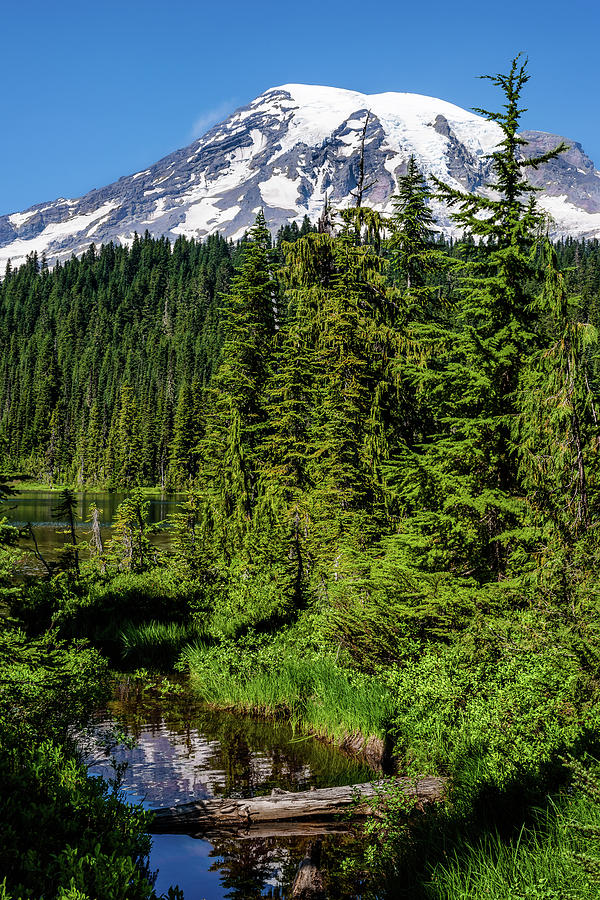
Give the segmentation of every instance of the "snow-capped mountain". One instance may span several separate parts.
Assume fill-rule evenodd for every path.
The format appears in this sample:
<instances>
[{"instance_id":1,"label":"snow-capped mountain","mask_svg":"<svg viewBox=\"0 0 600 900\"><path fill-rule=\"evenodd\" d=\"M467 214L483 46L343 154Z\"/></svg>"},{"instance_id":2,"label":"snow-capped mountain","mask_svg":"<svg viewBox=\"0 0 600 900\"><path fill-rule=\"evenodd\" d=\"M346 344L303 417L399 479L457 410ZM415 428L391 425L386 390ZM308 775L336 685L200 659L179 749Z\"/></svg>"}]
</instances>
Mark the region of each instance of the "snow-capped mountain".
<instances>
[{"instance_id":1,"label":"snow-capped mountain","mask_svg":"<svg viewBox=\"0 0 600 900\"><path fill-rule=\"evenodd\" d=\"M410 155L414 154L421 170L469 191L481 192L490 178L488 154L496 147L500 132L497 125L443 100L409 93L366 94L328 87L288 84L268 90L186 148L175 152L145 170L75 199L58 199L0 218L0 272L9 258L17 265L32 251L45 252L50 263L86 249L91 242L130 241L134 232L157 235L203 237L216 231L236 239L252 222L261 207L272 229L307 214L313 220L321 213L326 193L335 207L354 203L363 130L368 116L365 140L365 203L385 211ZM600 237L600 173L578 143L566 139L571 149L557 160L531 173L532 181L544 189L539 199L554 219L554 233ZM537 154L561 141L561 136L529 130L527 154ZM441 229L451 234L453 228L444 209L435 209Z\"/></svg>"}]
</instances>

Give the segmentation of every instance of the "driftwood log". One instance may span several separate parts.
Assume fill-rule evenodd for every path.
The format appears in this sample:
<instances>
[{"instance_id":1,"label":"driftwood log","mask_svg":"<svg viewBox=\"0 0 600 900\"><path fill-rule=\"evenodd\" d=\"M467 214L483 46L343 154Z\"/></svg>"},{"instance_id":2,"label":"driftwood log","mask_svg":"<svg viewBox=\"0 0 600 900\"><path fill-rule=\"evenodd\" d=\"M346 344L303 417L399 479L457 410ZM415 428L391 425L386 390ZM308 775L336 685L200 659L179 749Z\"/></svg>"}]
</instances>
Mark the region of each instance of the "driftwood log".
<instances>
[{"instance_id":1,"label":"driftwood log","mask_svg":"<svg viewBox=\"0 0 600 900\"><path fill-rule=\"evenodd\" d=\"M191 833L193 837L215 842L225 837L234 838L239 841L273 838L278 839L299 838L308 839L321 838L331 835L347 835L355 833L355 823L343 821L338 822L334 821L304 820L296 821L266 822L248 825L243 821L239 824L232 824L204 827L197 831L192 828L162 829L168 832L173 831ZM154 829L154 833L160 833L160 829Z\"/></svg>"},{"instance_id":2,"label":"driftwood log","mask_svg":"<svg viewBox=\"0 0 600 900\"><path fill-rule=\"evenodd\" d=\"M418 779L400 778L387 781L297 792L289 792L276 789L269 795L243 799L208 799L155 810L151 829L153 833L188 832L214 832L229 829L251 832L254 828L256 836L266 836L267 832L284 834L286 824L290 836L294 829L310 823L323 825L334 820L340 813L350 810L355 818L367 816L374 811L373 801L381 790L392 784L399 787L407 798L413 798L420 804L438 800L443 797L446 781L442 778L427 777ZM315 827L312 833L323 833Z\"/></svg>"}]
</instances>

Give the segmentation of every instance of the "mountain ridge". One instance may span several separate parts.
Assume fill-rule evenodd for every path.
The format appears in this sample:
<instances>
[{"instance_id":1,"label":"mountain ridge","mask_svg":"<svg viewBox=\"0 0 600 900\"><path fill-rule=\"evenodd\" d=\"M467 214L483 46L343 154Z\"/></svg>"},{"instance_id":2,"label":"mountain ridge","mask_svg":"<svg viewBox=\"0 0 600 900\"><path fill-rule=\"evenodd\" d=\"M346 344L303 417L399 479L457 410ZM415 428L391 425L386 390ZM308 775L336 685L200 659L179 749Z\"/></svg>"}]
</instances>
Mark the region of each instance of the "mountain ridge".
<instances>
[{"instance_id":1,"label":"mountain ridge","mask_svg":"<svg viewBox=\"0 0 600 900\"><path fill-rule=\"evenodd\" d=\"M362 133L365 126L365 203L387 212L398 175L404 173L409 156L414 154L420 169L464 190L485 194L492 173L489 157L500 137L500 126L444 100L419 94L391 92L370 95L339 88L289 83L268 89L184 148L175 151L146 169L73 199L60 198L0 217L0 265L21 263L30 252L45 253L50 263L84 251L92 243L131 242L134 232L177 238L180 234L201 239L216 231L234 239L240 237L262 207L272 229L305 216L317 219L327 194L334 206L353 203ZM600 174L579 143L566 138L570 148L561 158L529 174L531 182L542 189L539 203L554 217L553 235L600 237ZM548 132L526 131L527 156L543 152L563 139ZM433 204L440 229L447 234L456 233L446 210Z\"/></svg>"}]
</instances>

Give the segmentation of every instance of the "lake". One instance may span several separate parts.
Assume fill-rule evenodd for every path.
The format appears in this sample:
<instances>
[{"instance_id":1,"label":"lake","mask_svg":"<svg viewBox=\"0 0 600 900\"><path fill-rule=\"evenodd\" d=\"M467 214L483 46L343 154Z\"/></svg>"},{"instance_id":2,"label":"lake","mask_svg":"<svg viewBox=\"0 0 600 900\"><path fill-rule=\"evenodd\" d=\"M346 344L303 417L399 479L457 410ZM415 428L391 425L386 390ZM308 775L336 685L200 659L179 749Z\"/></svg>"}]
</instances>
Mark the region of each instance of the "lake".
<instances>
[{"instance_id":1,"label":"lake","mask_svg":"<svg viewBox=\"0 0 600 900\"><path fill-rule=\"evenodd\" d=\"M70 536L63 533L69 523L63 518L56 518L55 511L60 501L60 492L48 490L23 490L4 504L2 513L12 525L22 528L31 523L42 556L49 561L55 560L64 544L70 542ZM104 539L109 537L111 524L119 504L129 495L122 492L90 492L76 492L77 503L76 526L79 539L87 539L89 534L89 517L91 507L94 503L101 512L100 518ZM151 496L147 498L149 505L148 521L152 524L161 523L178 510L179 504L185 499L185 495L172 493ZM153 543L161 549L169 546L169 535L166 528L151 537ZM24 571L37 572L44 568L32 557L25 560ZM23 538L20 544L26 551L33 552L33 540Z\"/></svg>"}]
</instances>

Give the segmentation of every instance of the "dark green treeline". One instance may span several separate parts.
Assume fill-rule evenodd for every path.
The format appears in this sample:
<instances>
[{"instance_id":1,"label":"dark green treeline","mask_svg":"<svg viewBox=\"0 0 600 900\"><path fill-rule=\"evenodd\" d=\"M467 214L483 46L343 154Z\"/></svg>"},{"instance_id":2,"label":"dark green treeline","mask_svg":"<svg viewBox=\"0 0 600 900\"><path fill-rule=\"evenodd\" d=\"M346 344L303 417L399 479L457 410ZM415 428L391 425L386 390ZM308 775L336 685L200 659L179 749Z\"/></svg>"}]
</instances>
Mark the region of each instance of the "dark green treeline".
<instances>
[{"instance_id":1,"label":"dark green treeline","mask_svg":"<svg viewBox=\"0 0 600 900\"><path fill-rule=\"evenodd\" d=\"M243 241L235 246L216 234L202 243L181 237L172 245L165 239L153 239L147 233L127 247L107 245L50 269L34 254L22 268L8 271L0 286L0 455L4 470L23 471L47 482L68 482L79 485L130 486L136 484L181 486L191 474L186 454L198 443L202 398L217 363L223 338L221 308L243 248ZM296 239L312 230L307 219L302 226L281 228L277 241Z\"/></svg>"},{"instance_id":2,"label":"dark green treeline","mask_svg":"<svg viewBox=\"0 0 600 900\"><path fill-rule=\"evenodd\" d=\"M108 245L97 251L92 247L79 259L74 259L50 271L34 257L18 270L7 274L0 289L0 389L1 405L0 446L6 466L25 470L47 481L65 480L80 484L166 483L178 398L186 385L204 386L210 379L220 348L218 298L229 286L235 253L231 245L216 235L202 245L181 237L172 247L166 239L154 240L147 235L134 240L130 248Z\"/></svg>"},{"instance_id":3,"label":"dark green treeline","mask_svg":"<svg viewBox=\"0 0 600 900\"><path fill-rule=\"evenodd\" d=\"M21 471L47 482L66 482L81 486L129 487L147 485L188 488L199 476L208 415L214 418L212 385L235 314L234 279L240 278L256 240L251 237L235 245L216 234L202 243L181 237L173 244L144 234L126 248L110 244L49 270L44 260L33 257L17 271L9 268L0 286L0 458L5 471ZM391 367L390 342L407 341L405 324L415 314L432 341L436 321L461 329L459 295L464 295L464 267L485 253L474 242L468 220L463 241L446 243L437 233L429 212L416 242L399 227L418 210L404 194L417 179L424 194L419 198L427 211L429 192L412 166L412 178L402 179L396 202L399 217L383 223L369 210L344 212L335 230L325 220L319 237L306 219L300 229L294 224L279 230L274 248L266 229L261 239L268 250L269 294L261 314L270 320L260 348L254 348L263 370L253 373L264 387L267 374L274 374L273 394L252 427L256 435L265 436L259 419L293 417L282 394L286 377L308 379L297 395L306 399L316 387L314 367L334 365L334 360L315 348L321 339L333 346L338 338L317 336L325 321L359 337L359 346L343 345L348 360L364 354L359 366L365 379L351 409L333 409L335 391L318 399L319 415L310 422L322 436L336 419L371 421L371 452L376 456L375 415L386 441L398 439L401 418L423 420L414 386L391 371L366 376L381 352ZM600 323L600 242L568 238L555 245L556 259L577 316L595 327ZM332 306L320 309L318 295L329 286L346 293L344 304L366 288L351 279L366 279L364 265L380 280L372 298L358 301L354 312ZM285 432L271 435L284 457L291 452ZM534 297L536 273L524 273L530 295L521 301L525 306ZM388 409L370 408L366 400L375 390ZM391 391L399 397L415 394L404 408L390 401ZM393 298L404 278L410 290L401 301ZM228 345L219 384L232 364ZM374 351L366 335L371 328L377 332ZM404 352L406 371L413 364ZM304 477L295 458L298 479ZM242 295L238 315L247 301Z\"/></svg>"},{"instance_id":4,"label":"dark green treeline","mask_svg":"<svg viewBox=\"0 0 600 900\"><path fill-rule=\"evenodd\" d=\"M48 482L67 482L83 486L131 486L136 484L185 487L197 473L205 391L217 366L224 337L224 305L234 272L241 262L244 244L233 245L216 234L203 243L181 238L174 244L144 235L128 247L107 245L50 270L35 257L17 270L10 271L0 285L0 454L4 470L22 471ZM600 325L600 242L567 238L556 245L557 260L583 320ZM281 246L313 231L306 221L301 229L289 225L278 233L272 265L281 269ZM470 240L448 244L439 239L434 242L441 253L458 260L476 252ZM384 277L391 285L395 276L389 246L382 252L388 266Z\"/></svg>"}]
</instances>

